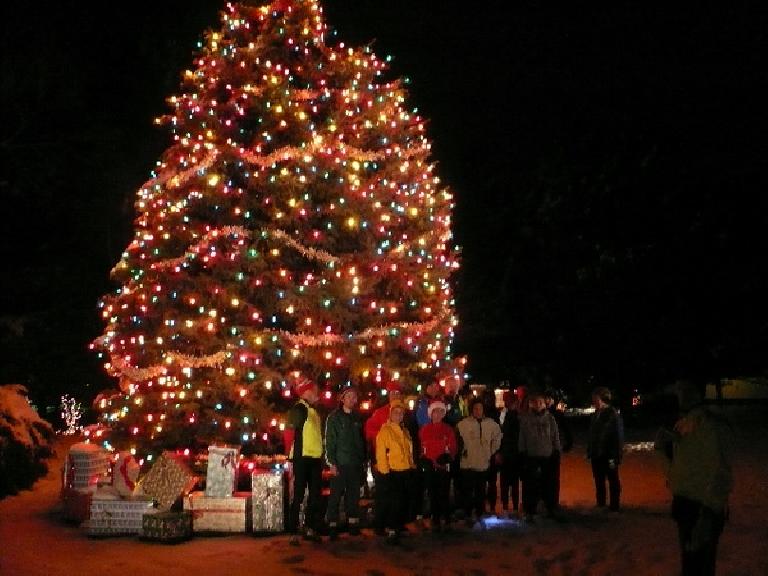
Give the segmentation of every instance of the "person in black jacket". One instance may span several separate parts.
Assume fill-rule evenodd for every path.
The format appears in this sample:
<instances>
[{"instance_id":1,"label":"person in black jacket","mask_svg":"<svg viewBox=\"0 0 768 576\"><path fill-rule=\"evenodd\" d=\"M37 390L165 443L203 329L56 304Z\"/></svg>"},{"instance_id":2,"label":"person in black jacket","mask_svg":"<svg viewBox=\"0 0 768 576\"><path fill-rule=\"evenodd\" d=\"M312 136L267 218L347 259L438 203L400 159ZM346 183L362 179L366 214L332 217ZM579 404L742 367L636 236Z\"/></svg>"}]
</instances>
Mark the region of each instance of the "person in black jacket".
<instances>
[{"instance_id":1,"label":"person in black jacket","mask_svg":"<svg viewBox=\"0 0 768 576\"><path fill-rule=\"evenodd\" d=\"M563 453L569 452L572 448L573 444L573 435L566 421L564 410L564 406L560 399L559 394L550 389L546 391L544 396L547 409L553 416L557 424L561 443L561 448ZM560 497L561 471L561 453L557 453L553 467L555 475L553 487L554 491L554 501L555 507L559 507Z\"/></svg>"},{"instance_id":2,"label":"person in black jacket","mask_svg":"<svg viewBox=\"0 0 768 576\"><path fill-rule=\"evenodd\" d=\"M499 418L502 434L501 446L497 457L500 469L500 484L502 512L502 516L510 516L509 499L511 493L512 503L512 514L518 514L520 498L521 464L518 445L520 428L519 415L519 399L509 391L504 393L505 408L500 411Z\"/></svg>"},{"instance_id":3,"label":"person in black jacket","mask_svg":"<svg viewBox=\"0 0 768 576\"><path fill-rule=\"evenodd\" d=\"M360 535L359 520L360 516L359 495L366 455L362 419L357 410L358 400L357 391L351 387L344 388L339 396L340 407L331 412L325 423L325 456L330 469L330 495L328 500L327 517L330 540L337 540L340 501L343 495L345 501L345 508L350 535Z\"/></svg>"},{"instance_id":4,"label":"person in black jacket","mask_svg":"<svg viewBox=\"0 0 768 576\"><path fill-rule=\"evenodd\" d=\"M623 451L623 424L619 412L610 404L612 396L610 390L604 387L598 387L592 391L592 402L596 411L592 416L590 425L587 455L591 462L596 491L596 499L597 507L606 507L606 480L608 484L609 498L609 510L618 512L620 508L620 496L621 488L619 474L619 468Z\"/></svg>"}]
</instances>

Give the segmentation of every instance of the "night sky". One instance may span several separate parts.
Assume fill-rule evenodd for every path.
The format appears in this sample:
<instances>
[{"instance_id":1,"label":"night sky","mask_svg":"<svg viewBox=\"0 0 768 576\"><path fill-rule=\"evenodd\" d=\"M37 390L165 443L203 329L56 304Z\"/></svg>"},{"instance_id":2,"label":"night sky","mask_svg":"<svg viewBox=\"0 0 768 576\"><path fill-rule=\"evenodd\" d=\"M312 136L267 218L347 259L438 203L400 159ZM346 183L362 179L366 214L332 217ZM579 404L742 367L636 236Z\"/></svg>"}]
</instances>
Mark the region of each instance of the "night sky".
<instances>
[{"instance_id":1,"label":"night sky","mask_svg":"<svg viewBox=\"0 0 768 576\"><path fill-rule=\"evenodd\" d=\"M379 56L393 55L392 77L409 77L410 105L428 119L438 173L457 196L455 234L463 250L463 267L456 279L457 305L462 323L456 346L470 357L469 372L478 383L505 380L578 389L599 381L618 388L659 385L676 378L710 378L764 374L768 347L766 174L768 13L761 3L731 2L715 8L692 8L619 1L601 9L533 2L466 3L461 11L442 0L324 1L326 19L346 44L370 43ZM0 10L0 194L4 224L0 230L0 383L25 383L38 403L53 404L64 391L85 399L111 384L86 345L102 331L95 303L110 289L109 272L132 235L133 198L170 139L151 120L167 111L164 99L178 90L180 72L190 66L196 41L206 27L216 27L223 2L166 0L152 3L59 2L51 7L5 2Z\"/></svg>"}]
</instances>

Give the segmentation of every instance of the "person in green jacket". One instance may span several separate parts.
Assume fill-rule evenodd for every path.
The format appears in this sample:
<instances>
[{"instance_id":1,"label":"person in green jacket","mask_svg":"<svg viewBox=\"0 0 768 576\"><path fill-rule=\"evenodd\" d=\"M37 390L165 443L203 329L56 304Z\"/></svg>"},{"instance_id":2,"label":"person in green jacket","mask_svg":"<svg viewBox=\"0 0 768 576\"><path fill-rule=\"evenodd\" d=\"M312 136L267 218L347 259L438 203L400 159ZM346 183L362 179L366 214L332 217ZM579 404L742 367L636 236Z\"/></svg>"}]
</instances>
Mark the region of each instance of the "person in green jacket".
<instances>
[{"instance_id":1,"label":"person in green jacket","mask_svg":"<svg viewBox=\"0 0 768 576\"><path fill-rule=\"evenodd\" d=\"M362 419L357 409L359 397L355 388L348 387L342 390L339 399L341 405L329 415L325 424L325 454L331 475L327 514L330 540L337 540L340 501L343 495L350 535L360 535L359 520L360 516L359 503L359 493L366 456Z\"/></svg>"},{"instance_id":2,"label":"person in green jacket","mask_svg":"<svg viewBox=\"0 0 768 576\"><path fill-rule=\"evenodd\" d=\"M669 485L673 495L672 515L678 526L683 576L709 576L715 574L717 546L727 518L728 498L733 486L732 466L733 435L731 426L723 416L705 408L700 392L693 386L686 383L678 386L677 394L682 417L675 423L671 460L669 464Z\"/></svg>"}]
</instances>

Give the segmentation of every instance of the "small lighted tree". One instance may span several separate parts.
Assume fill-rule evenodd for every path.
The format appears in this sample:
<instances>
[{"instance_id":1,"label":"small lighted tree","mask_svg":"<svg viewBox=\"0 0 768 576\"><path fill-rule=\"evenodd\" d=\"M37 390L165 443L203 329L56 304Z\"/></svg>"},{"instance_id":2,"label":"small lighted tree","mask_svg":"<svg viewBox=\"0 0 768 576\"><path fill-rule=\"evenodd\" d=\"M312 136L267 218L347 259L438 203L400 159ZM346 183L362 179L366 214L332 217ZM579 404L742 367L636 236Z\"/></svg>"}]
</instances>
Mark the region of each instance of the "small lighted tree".
<instances>
[{"instance_id":1,"label":"small lighted tree","mask_svg":"<svg viewBox=\"0 0 768 576\"><path fill-rule=\"evenodd\" d=\"M60 402L61 412L61 417L64 423L65 427L63 434L68 435L73 435L83 428L78 424L82 416L82 408L81 403L74 398L67 395L63 395Z\"/></svg>"}]
</instances>

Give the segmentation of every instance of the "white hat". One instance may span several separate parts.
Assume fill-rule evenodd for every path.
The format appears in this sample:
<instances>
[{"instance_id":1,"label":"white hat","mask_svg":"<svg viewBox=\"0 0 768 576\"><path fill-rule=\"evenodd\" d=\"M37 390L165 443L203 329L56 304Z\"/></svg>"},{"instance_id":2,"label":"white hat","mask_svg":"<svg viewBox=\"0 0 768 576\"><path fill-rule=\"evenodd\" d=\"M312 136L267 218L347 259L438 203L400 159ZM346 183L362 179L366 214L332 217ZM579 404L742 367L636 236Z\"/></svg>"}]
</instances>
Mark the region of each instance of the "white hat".
<instances>
[{"instance_id":1,"label":"white hat","mask_svg":"<svg viewBox=\"0 0 768 576\"><path fill-rule=\"evenodd\" d=\"M435 401L431 401L428 406L427 410L428 416L431 420L433 410L438 409L442 409L444 412L447 411L447 405L441 401L437 400Z\"/></svg>"}]
</instances>

